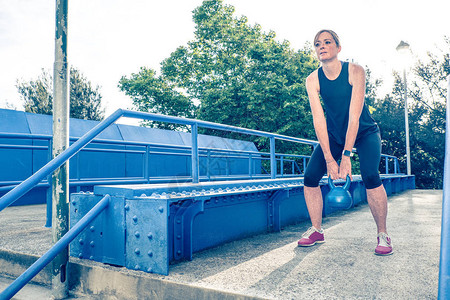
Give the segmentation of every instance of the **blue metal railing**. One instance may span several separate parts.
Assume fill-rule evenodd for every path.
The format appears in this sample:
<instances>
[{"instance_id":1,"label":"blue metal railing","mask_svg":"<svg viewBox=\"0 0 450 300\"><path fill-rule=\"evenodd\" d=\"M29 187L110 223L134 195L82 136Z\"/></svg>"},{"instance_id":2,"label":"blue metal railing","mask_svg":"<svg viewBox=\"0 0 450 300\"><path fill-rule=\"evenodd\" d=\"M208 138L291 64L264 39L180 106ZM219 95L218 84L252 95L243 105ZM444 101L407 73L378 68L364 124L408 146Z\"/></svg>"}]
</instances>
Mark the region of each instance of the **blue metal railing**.
<instances>
[{"instance_id":1,"label":"blue metal railing","mask_svg":"<svg viewBox=\"0 0 450 300\"><path fill-rule=\"evenodd\" d=\"M0 211L7 207L26 193L48 176L55 170L67 161L90 142L105 129L121 117L137 118L146 120L166 122L191 126L192 148L191 146L192 176L192 180L195 184L199 182L199 164L198 131L198 127L220 130L269 138L270 140L270 175L272 179L276 179L277 167L277 163L275 149L275 139L300 143L315 146L318 142L305 139L291 137L254 130L225 125L204 121L132 111L119 109L101 122L88 132L59 155L52 160L27 179L18 185L6 194L0 199ZM108 206L110 197L107 195L84 217L71 229L42 257L31 266L25 273L20 276L7 288L0 295L0 299L8 299L16 293L25 285L57 255L61 251L102 211Z\"/></svg>"},{"instance_id":2,"label":"blue metal railing","mask_svg":"<svg viewBox=\"0 0 450 300\"><path fill-rule=\"evenodd\" d=\"M448 76L447 97L446 124L446 140L445 151L443 196L442 211L441 234L440 262L439 273L438 296L438 300L450 299L450 193L449 195L450 189L450 135L450 110L449 112L450 104L450 76Z\"/></svg>"},{"instance_id":3,"label":"blue metal railing","mask_svg":"<svg viewBox=\"0 0 450 300\"><path fill-rule=\"evenodd\" d=\"M74 155L91 141L106 128L112 124L121 117L125 117L172 123L191 126L192 145L191 150L192 171L191 171L193 183L199 183L199 151L197 142L198 134L198 127L220 130L269 138L271 146L270 145L271 178L276 178L275 139L300 143L315 146L318 142L310 140L292 137L260 131L227 125L223 125L205 121L177 117L160 115L149 113L119 109L98 124L59 155L27 179L3 196L0 200L0 211L4 209L26 193L60 166Z\"/></svg>"},{"instance_id":4,"label":"blue metal railing","mask_svg":"<svg viewBox=\"0 0 450 300\"><path fill-rule=\"evenodd\" d=\"M21 289L48 264L64 249L69 245L71 241L77 237L89 224L92 221L109 205L110 197L109 195L105 195L93 208L70 229L60 240L53 245L49 251L48 251L34 263L10 285L5 290L0 293L0 300L10 299Z\"/></svg>"}]
</instances>

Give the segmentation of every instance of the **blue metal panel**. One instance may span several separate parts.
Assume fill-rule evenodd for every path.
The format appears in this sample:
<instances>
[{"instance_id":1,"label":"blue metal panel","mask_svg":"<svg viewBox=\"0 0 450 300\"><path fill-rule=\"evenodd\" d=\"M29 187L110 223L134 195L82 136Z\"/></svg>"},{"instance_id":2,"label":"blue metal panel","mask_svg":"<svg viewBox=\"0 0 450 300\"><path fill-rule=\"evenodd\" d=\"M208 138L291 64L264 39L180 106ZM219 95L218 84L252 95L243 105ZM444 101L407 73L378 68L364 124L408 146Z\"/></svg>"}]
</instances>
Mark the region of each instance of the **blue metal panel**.
<instances>
[{"instance_id":1,"label":"blue metal panel","mask_svg":"<svg viewBox=\"0 0 450 300\"><path fill-rule=\"evenodd\" d=\"M0 149L0 164L1 168L0 175L0 181L14 181L23 180L32 175L32 150L30 149L6 148L8 149ZM31 140L23 141L24 145L26 143L31 145ZM2 143L6 142L3 139Z\"/></svg>"},{"instance_id":2,"label":"blue metal panel","mask_svg":"<svg viewBox=\"0 0 450 300\"><path fill-rule=\"evenodd\" d=\"M78 138L82 136L101 122L88 120L83 120L72 118L70 120L70 138ZM99 139L122 140L122 136L116 124L112 124L101 132L96 138Z\"/></svg>"},{"instance_id":3,"label":"blue metal panel","mask_svg":"<svg viewBox=\"0 0 450 300\"><path fill-rule=\"evenodd\" d=\"M387 196L389 196L393 193L392 188L392 180L389 178L382 178L382 182L386 191Z\"/></svg>"},{"instance_id":4,"label":"blue metal panel","mask_svg":"<svg viewBox=\"0 0 450 300\"><path fill-rule=\"evenodd\" d=\"M71 244L70 251L71 256L93 260L105 263L125 266L125 235L124 212L124 199L120 197L111 197L109 206L93 221L89 225ZM71 228L89 211L95 206L102 197L88 193L71 194L70 219Z\"/></svg>"},{"instance_id":5,"label":"blue metal panel","mask_svg":"<svg viewBox=\"0 0 450 300\"><path fill-rule=\"evenodd\" d=\"M163 199L147 199L144 197L131 200L126 200L125 214L126 226L126 262L125 266L130 269L167 275L169 267L168 228L169 206L167 200Z\"/></svg>"},{"instance_id":6,"label":"blue metal panel","mask_svg":"<svg viewBox=\"0 0 450 300\"><path fill-rule=\"evenodd\" d=\"M4 109L0 109L0 132L17 133L30 133L29 127L27 121L25 113L21 111L10 110Z\"/></svg>"},{"instance_id":7,"label":"blue metal panel","mask_svg":"<svg viewBox=\"0 0 450 300\"><path fill-rule=\"evenodd\" d=\"M45 115L29 113L26 113L26 118L29 125L30 131L30 133L35 134L49 135L50 136L52 135L53 127L53 123L52 125L53 120L51 115Z\"/></svg>"},{"instance_id":8,"label":"blue metal panel","mask_svg":"<svg viewBox=\"0 0 450 300\"><path fill-rule=\"evenodd\" d=\"M37 171L47 163L51 158L51 152L50 141L46 139L33 139L32 142L33 146L38 146L43 148L33 149L32 152L32 173L36 172ZM50 151L49 149L50 146Z\"/></svg>"},{"instance_id":9,"label":"blue metal panel","mask_svg":"<svg viewBox=\"0 0 450 300\"><path fill-rule=\"evenodd\" d=\"M124 141L128 141L141 142L161 144L172 145L184 145L184 143L180 136L180 132L171 131L158 129L133 126L128 125L118 124L117 126L122 136Z\"/></svg>"},{"instance_id":10,"label":"blue metal panel","mask_svg":"<svg viewBox=\"0 0 450 300\"><path fill-rule=\"evenodd\" d=\"M170 225L171 231L170 238L172 241L170 249L172 249L171 258L177 260L185 259L192 260L193 248L193 223L196 216L204 211L204 200L200 201L193 201L191 198L179 204L173 215L173 218L170 218L171 226Z\"/></svg>"},{"instance_id":11,"label":"blue metal panel","mask_svg":"<svg viewBox=\"0 0 450 300\"><path fill-rule=\"evenodd\" d=\"M147 146L126 146L126 150L131 150L140 152L142 153L125 153L125 177L144 177L148 178L148 171L146 177L145 174L145 164L150 163L146 160L146 156Z\"/></svg>"},{"instance_id":12,"label":"blue metal panel","mask_svg":"<svg viewBox=\"0 0 450 300\"><path fill-rule=\"evenodd\" d=\"M194 221L193 232L193 244L194 252L222 244L231 241L267 231L267 223L268 217L266 200L269 194L259 193L255 193L226 197L215 197L210 200L205 202L205 212L197 216Z\"/></svg>"},{"instance_id":13,"label":"blue metal panel","mask_svg":"<svg viewBox=\"0 0 450 300\"><path fill-rule=\"evenodd\" d=\"M281 228L293 224L300 222L309 218L309 216L305 201L303 187L294 188L289 190L289 197L283 199L280 203L280 224Z\"/></svg>"}]
</instances>

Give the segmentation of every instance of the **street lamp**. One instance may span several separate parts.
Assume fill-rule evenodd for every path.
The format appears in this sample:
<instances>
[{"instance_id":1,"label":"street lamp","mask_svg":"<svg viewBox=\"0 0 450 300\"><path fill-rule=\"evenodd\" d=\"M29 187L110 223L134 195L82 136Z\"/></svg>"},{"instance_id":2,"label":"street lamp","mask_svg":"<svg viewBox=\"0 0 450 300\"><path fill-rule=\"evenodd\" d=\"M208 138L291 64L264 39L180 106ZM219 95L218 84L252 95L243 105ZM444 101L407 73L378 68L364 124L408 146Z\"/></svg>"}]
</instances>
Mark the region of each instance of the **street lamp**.
<instances>
[{"instance_id":1,"label":"street lamp","mask_svg":"<svg viewBox=\"0 0 450 300\"><path fill-rule=\"evenodd\" d=\"M406 144L407 166L407 175L411 175L410 149L409 134L408 110L407 95L407 91L406 70L406 62L403 66L404 91L404 95L405 109L404 107L405 115L405 126ZM410 48L410 46L407 42L401 41L397 47L396 46L396 50L400 53L404 55L406 55Z\"/></svg>"}]
</instances>

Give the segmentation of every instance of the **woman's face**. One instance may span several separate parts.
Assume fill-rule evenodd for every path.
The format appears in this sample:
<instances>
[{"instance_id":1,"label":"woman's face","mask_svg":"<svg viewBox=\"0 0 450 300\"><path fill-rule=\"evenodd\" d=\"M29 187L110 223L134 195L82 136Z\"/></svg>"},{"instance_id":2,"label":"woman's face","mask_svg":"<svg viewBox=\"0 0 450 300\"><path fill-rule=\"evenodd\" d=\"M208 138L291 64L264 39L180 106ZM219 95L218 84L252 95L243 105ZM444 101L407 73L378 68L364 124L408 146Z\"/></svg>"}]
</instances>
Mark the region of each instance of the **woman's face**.
<instances>
[{"instance_id":1,"label":"woman's face","mask_svg":"<svg viewBox=\"0 0 450 300\"><path fill-rule=\"evenodd\" d=\"M336 45L336 43L333 37L330 33L326 32L322 32L319 36L315 43L315 50L318 58L321 62L330 61L336 58L341 49L341 47Z\"/></svg>"}]
</instances>

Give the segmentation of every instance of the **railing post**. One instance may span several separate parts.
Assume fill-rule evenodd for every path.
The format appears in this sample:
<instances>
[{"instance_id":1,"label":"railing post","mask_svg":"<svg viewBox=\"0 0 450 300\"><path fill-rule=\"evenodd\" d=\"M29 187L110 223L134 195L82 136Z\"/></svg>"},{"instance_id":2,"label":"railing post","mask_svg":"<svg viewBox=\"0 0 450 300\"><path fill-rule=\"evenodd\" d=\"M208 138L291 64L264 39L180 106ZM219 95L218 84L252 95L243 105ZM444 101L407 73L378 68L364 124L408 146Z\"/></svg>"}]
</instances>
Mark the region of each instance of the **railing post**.
<instances>
[{"instance_id":1,"label":"railing post","mask_svg":"<svg viewBox=\"0 0 450 300\"><path fill-rule=\"evenodd\" d=\"M386 155L385 160L385 174L389 174L389 169L388 165L389 161L388 163L388 158Z\"/></svg>"},{"instance_id":2,"label":"railing post","mask_svg":"<svg viewBox=\"0 0 450 300\"><path fill-rule=\"evenodd\" d=\"M211 173L210 169L211 163L211 152L209 148L207 151L207 155L206 170L206 174L209 181L211 180Z\"/></svg>"},{"instance_id":3,"label":"railing post","mask_svg":"<svg viewBox=\"0 0 450 300\"><path fill-rule=\"evenodd\" d=\"M149 165L149 164L150 146L148 145L145 146L144 164L143 169L144 177L148 184L149 183L150 183Z\"/></svg>"},{"instance_id":4,"label":"railing post","mask_svg":"<svg viewBox=\"0 0 450 300\"><path fill-rule=\"evenodd\" d=\"M198 143L198 125L195 123L191 125L191 130L192 150L191 158L192 166L192 182L194 183L198 183L199 181L199 164Z\"/></svg>"},{"instance_id":5,"label":"railing post","mask_svg":"<svg viewBox=\"0 0 450 300\"><path fill-rule=\"evenodd\" d=\"M280 157L280 174L282 178L284 174L284 157L282 154Z\"/></svg>"},{"instance_id":6,"label":"railing post","mask_svg":"<svg viewBox=\"0 0 450 300\"><path fill-rule=\"evenodd\" d=\"M275 179L276 177L276 173L277 167L276 163L275 150L275 137L270 137L270 159L271 175L271 179Z\"/></svg>"},{"instance_id":7,"label":"railing post","mask_svg":"<svg viewBox=\"0 0 450 300\"><path fill-rule=\"evenodd\" d=\"M46 222L45 227L50 228L52 225L52 183L51 185L52 180L52 176L51 174L47 176L47 182L49 186L48 187L46 191ZM52 151L53 147L52 140L51 137L48 141L47 157L47 163L51 161L52 159Z\"/></svg>"},{"instance_id":8,"label":"railing post","mask_svg":"<svg viewBox=\"0 0 450 300\"><path fill-rule=\"evenodd\" d=\"M251 180L253 173L253 168L252 157L252 153L249 153L249 176Z\"/></svg>"}]
</instances>

